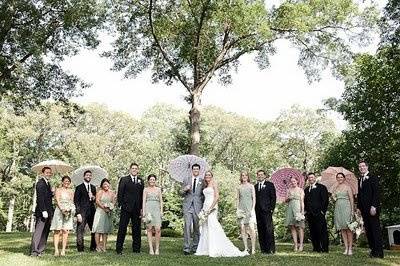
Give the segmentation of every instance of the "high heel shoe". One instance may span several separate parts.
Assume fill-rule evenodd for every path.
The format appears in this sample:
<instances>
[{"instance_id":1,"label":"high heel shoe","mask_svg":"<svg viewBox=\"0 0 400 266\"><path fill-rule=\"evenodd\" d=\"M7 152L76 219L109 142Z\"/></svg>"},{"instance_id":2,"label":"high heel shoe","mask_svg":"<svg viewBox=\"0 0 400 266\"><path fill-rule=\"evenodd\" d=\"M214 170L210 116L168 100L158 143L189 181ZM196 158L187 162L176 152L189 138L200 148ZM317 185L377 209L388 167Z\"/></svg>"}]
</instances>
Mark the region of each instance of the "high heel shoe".
<instances>
[{"instance_id":1,"label":"high heel shoe","mask_svg":"<svg viewBox=\"0 0 400 266\"><path fill-rule=\"evenodd\" d=\"M156 249L155 254L154 252L155 255L159 255L159 250Z\"/></svg>"},{"instance_id":2,"label":"high heel shoe","mask_svg":"<svg viewBox=\"0 0 400 266\"><path fill-rule=\"evenodd\" d=\"M295 245L293 250L296 252L298 251L298 249L297 245Z\"/></svg>"},{"instance_id":3,"label":"high heel shoe","mask_svg":"<svg viewBox=\"0 0 400 266\"><path fill-rule=\"evenodd\" d=\"M65 250L63 250L62 252L61 250L60 256L65 256Z\"/></svg>"},{"instance_id":4,"label":"high heel shoe","mask_svg":"<svg viewBox=\"0 0 400 266\"><path fill-rule=\"evenodd\" d=\"M253 248L253 250L252 249L251 253L253 256L256 252Z\"/></svg>"},{"instance_id":5,"label":"high heel shoe","mask_svg":"<svg viewBox=\"0 0 400 266\"><path fill-rule=\"evenodd\" d=\"M301 245L303 244L299 245L298 251L301 252L303 251L303 245Z\"/></svg>"},{"instance_id":6,"label":"high heel shoe","mask_svg":"<svg viewBox=\"0 0 400 266\"><path fill-rule=\"evenodd\" d=\"M150 255L154 255L154 251L151 249L149 252Z\"/></svg>"},{"instance_id":7,"label":"high heel shoe","mask_svg":"<svg viewBox=\"0 0 400 266\"><path fill-rule=\"evenodd\" d=\"M348 249L346 248L344 252L341 254L345 255L348 255Z\"/></svg>"},{"instance_id":8,"label":"high heel shoe","mask_svg":"<svg viewBox=\"0 0 400 266\"><path fill-rule=\"evenodd\" d=\"M58 250L56 250L54 254L55 257L58 257L60 254Z\"/></svg>"}]
</instances>

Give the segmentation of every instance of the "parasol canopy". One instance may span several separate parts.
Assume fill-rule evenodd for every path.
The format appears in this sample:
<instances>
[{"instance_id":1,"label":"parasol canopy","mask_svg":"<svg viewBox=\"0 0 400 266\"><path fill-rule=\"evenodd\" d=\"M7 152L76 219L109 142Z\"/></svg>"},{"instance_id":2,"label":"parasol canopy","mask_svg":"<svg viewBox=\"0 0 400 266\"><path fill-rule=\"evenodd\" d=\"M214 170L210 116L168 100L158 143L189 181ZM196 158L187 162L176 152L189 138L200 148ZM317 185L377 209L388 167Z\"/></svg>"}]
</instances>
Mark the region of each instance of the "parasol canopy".
<instances>
[{"instance_id":1,"label":"parasol canopy","mask_svg":"<svg viewBox=\"0 0 400 266\"><path fill-rule=\"evenodd\" d=\"M274 185L276 190L277 201L280 202L284 202L286 198L288 189L290 184L290 179L291 177L295 177L299 180L298 185L301 189L304 185L304 177L300 171L296 169L292 168L283 168L273 173L271 177L271 182L275 184Z\"/></svg>"},{"instance_id":2,"label":"parasol canopy","mask_svg":"<svg viewBox=\"0 0 400 266\"><path fill-rule=\"evenodd\" d=\"M357 194L358 192L358 181L355 175L355 174L348 170L343 167L334 167L330 166L325 170L321 173L321 179L320 183L326 186L329 192L332 193L334 189L337 185L336 176L339 173L343 173L345 176L345 181L351 188L353 192L353 194Z\"/></svg>"},{"instance_id":3,"label":"parasol canopy","mask_svg":"<svg viewBox=\"0 0 400 266\"><path fill-rule=\"evenodd\" d=\"M66 163L60 160L45 160L47 161L43 161L35 165L31 168L35 173L40 174L42 173L42 169L45 167L50 167L52 170L53 174L65 174L71 171L72 171L73 167Z\"/></svg>"},{"instance_id":4,"label":"parasol canopy","mask_svg":"<svg viewBox=\"0 0 400 266\"><path fill-rule=\"evenodd\" d=\"M71 177L72 182L77 186L78 185L84 182L84 172L88 170L92 172L92 178L90 183L96 186L99 186L102 180L103 179L108 177L108 174L106 170L99 166L95 165L87 165L79 168L74 171Z\"/></svg>"},{"instance_id":5,"label":"parasol canopy","mask_svg":"<svg viewBox=\"0 0 400 266\"><path fill-rule=\"evenodd\" d=\"M205 159L194 155L181 155L171 161L168 168L169 173L171 177L172 178L177 181L182 183L184 179L189 177L192 176L192 167L195 163L196 164L200 165L200 177L203 178L205 173L209 168L208 164Z\"/></svg>"}]
</instances>

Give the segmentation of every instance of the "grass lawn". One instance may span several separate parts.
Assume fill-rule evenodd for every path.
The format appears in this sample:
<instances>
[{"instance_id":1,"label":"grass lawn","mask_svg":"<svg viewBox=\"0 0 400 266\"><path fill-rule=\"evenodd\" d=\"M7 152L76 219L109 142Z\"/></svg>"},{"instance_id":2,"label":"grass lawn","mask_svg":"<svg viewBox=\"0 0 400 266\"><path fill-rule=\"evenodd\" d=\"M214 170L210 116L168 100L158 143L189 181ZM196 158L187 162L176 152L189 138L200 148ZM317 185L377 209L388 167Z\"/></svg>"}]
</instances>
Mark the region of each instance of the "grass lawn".
<instances>
[{"instance_id":1,"label":"grass lawn","mask_svg":"<svg viewBox=\"0 0 400 266\"><path fill-rule=\"evenodd\" d=\"M75 245L75 235L71 235L69 249L66 257L53 257L52 239L49 236L48 248L45 255L39 258L29 257L30 233L0 233L0 265L93 265L200 265L297 265L295 266L307 265L400 265L400 252L385 251L385 259L370 259L367 254L368 249L356 248L354 256L345 256L341 254L343 248L339 246L332 246L330 254L319 254L309 252L311 248L308 244L305 247L305 252L299 253L294 253L291 249L291 245L287 243L277 243L277 253L274 255L263 255L259 253L242 258L215 258L191 256L184 256L182 252L182 238L162 238L160 256L151 256L146 254L148 249L146 238L142 238L142 252L140 255L131 253L129 248L131 244L130 237L126 240L124 253L121 257L114 252L116 236L112 236L109 244L110 250L105 253L86 252L82 253L76 252ZM235 241L235 244L242 248L241 241ZM88 238L86 238L84 243L89 244Z\"/></svg>"}]
</instances>

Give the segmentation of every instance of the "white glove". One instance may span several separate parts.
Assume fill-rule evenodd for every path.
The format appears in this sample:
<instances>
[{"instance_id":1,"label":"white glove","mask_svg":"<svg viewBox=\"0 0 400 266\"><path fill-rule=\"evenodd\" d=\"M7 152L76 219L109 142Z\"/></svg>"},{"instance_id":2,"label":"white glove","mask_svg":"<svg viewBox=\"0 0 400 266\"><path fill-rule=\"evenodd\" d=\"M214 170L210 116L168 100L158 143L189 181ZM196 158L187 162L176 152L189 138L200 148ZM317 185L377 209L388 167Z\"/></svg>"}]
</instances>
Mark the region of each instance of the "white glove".
<instances>
[{"instance_id":1,"label":"white glove","mask_svg":"<svg viewBox=\"0 0 400 266\"><path fill-rule=\"evenodd\" d=\"M77 214L77 220L80 224L82 222L82 218L81 214Z\"/></svg>"},{"instance_id":2,"label":"white glove","mask_svg":"<svg viewBox=\"0 0 400 266\"><path fill-rule=\"evenodd\" d=\"M43 218L47 219L48 218L48 214L47 211L43 211L42 214Z\"/></svg>"}]
</instances>

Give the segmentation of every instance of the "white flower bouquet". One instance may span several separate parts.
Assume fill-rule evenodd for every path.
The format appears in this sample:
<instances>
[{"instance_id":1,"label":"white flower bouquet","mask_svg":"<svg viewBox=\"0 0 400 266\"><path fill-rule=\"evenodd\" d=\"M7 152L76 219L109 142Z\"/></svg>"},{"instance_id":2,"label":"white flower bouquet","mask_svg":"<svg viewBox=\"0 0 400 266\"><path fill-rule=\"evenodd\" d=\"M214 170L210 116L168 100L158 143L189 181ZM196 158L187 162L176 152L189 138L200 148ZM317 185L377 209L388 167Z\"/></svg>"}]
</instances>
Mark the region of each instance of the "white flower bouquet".
<instances>
[{"instance_id":1,"label":"white flower bouquet","mask_svg":"<svg viewBox=\"0 0 400 266\"><path fill-rule=\"evenodd\" d=\"M104 207L108 209L109 211L108 210L107 214L111 215L113 210L115 207L113 203L111 202L106 202L104 205Z\"/></svg>"},{"instance_id":2,"label":"white flower bouquet","mask_svg":"<svg viewBox=\"0 0 400 266\"><path fill-rule=\"evenodd\" d=\"M236 215L237 217L237 219L242 219L246 217L246 213L242 210L241 209L237 209Z\"/></svg>"},{"instance_id":3,"label":"white flower bouquet","mask_svg":"<svg viewBox=\"0 0 400 266\"><path fill-rule=\"evenodd\" d=\"M75 205L71 202L67 201L69 202L61 202L60 205L60 209L65 219L69 219L75 211Z\"/></svg>"},{"instance_id":4,"label":"white flower bouquet","mask_svg":"<svg viewBox=\"0 0 400 266\"><path fill-rule=\"evenodd\" d=\"M305 218L304 214L303 214L300 212L299 212L295 214L295 220L299 222L305 220Z\"/></svg>"},{"instance_id":5,"label":"white flower bouquet","mask_svg":"<svg viewBox=\"0 0 400 266\"><path fill-rule=\"evenodd\" d=\"M149 213L147 213L144 218L144 222L147 224L151 223L152 219L152 215Z\"/></svg>"},{"instance_id":6,"label":"white flower bouquet","mask_svg":"<svg viewBox=\"0 0 400 266\"><path fill-rule=\"evenodd\" d=\"M210 213L214 211L215 209L214 207L211 211L207 211L203 209L199 212L198 216L199 220L199 225L203 225L206 221Z\"/></svg>"},{"instance_id":7,"label":"white flower bouquet","mask_svg":"<svg viewBox=\"0 0 400 266\"><path fill-rule=\"evenodd\" d=\"M347 223L349 230L356 234L356 239L358 239L362 232L363 234L364 230L363 225L363 220L361 216L362 215L355 214L354 216L354 220L350 222Z\"/></svg>"}]
</instances>

